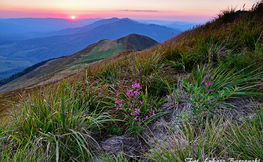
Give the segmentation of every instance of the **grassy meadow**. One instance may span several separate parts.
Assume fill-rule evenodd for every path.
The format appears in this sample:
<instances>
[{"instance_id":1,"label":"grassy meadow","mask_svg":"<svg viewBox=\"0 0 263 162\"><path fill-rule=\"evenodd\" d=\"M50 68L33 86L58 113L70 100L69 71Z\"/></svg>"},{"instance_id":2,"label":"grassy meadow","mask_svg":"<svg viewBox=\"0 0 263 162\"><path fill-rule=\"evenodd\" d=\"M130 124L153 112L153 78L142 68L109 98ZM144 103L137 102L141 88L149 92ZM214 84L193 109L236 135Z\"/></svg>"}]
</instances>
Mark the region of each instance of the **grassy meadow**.
<instances>
[{"instance_id":1,"label":"grassy meadow","mask_svg":"<svg viewBox=\"0 0 263 162\"><path fill-rule=\"evenodd\" d=\"M135 52L122 52L117 55L86 67L84 71L55 83L22 92L15 97L0 96L2 107L0 111L0 158L2 162L17 161L120 161L157 161L184 161L188 159L200 161L227 159L246 160L263 160L263 44L263 2L254 5L249 11L229 9L219 14L217 18L205 24L183 33L163 43L146 50ZM111 141L106 139L116 139Z\"/></svg>"}]
</instances>

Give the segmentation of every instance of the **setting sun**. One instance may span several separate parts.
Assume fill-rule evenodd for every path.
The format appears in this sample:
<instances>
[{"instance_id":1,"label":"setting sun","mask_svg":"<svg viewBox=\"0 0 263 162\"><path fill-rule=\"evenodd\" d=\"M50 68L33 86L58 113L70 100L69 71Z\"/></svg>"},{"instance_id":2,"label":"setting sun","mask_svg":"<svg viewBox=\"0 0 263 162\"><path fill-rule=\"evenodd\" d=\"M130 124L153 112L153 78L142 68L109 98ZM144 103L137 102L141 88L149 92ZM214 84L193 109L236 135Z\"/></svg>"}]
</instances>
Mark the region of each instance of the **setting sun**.
<instances>
[{"instance_id":1,"label":"setting sun","mask_svg":"<svg viewBox=\"0 0 263 162\"><path fill-rule=\"evenodd\" d=\"M71 19L75 20L73 19L77 18L75 16L71 16Z\"/></svg>"}]
</instances>

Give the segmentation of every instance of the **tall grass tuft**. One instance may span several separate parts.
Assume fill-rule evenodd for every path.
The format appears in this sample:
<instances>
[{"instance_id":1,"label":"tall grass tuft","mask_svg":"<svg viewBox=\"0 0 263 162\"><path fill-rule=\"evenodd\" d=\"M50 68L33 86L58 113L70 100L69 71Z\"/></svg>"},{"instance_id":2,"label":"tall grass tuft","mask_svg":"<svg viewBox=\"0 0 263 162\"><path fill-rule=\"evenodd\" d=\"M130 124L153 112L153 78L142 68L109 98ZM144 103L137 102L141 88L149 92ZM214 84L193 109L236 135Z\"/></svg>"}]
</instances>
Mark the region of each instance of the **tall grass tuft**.
<instances>
[{"instance_id":1,"label":"tall grass tuft","mask_svg":"<svg viewBox=\"0 0 263 162\"><path fill-rule=\"evenodd\" d=\"M206 120L202 130L201 126L199 129L194 126L186 120L187 121L181 121L181 128L180 132L171 132L169 139L166 139L164 144L157 142L155 146L151 146L150 153L146 154L147 157L153 161L160 161L164 162L169 161L177 161L175 162L185 161L188 159L200 161L203 161L214 158L217 159L221 158L224 154L226 150L224 149L225 147L222 142L222 138L226 129L226 125L223 122L223 118L219 120L214 119L210 121L211 120ZM187 113L185 117L188 117Z\"/></svg>"},{"instance_id":2,"label":"tall grass tuft","mask_svg":"<svg viewBox=\"0 0 263 162\"><path fill-rule=\"evenodd\" d=\"M223 66L219 66L213 69L209 66L203 66L202 68L198 67L197 69L192 71L192 76L185 78L184 83L184 87L186 91L190 96L189 101L192 103L193 113L195 117L198 117L198 121L204 117L208 115L216 114L220 109L221 105L227 106L228 108L234 108L224 101L231 98L237 98L243 96L263 95L257 91L256 87L260 87L260 81L263 75L262 70L262 66L250 72L243 73L250 67L242 69L241 71L235 72L236 69L228 70Z\"/></svg>"},{"instance_id":3,"label":"tall grass tuft","mask_svg":"<svg viewBox=\"0 0 263 162\"><path fill-rule=\"evenodd\" d=\"M92 136L92 132L99 133L104 123L113 121L108 114L98 109L99 103L97 98L98 96L93 95L97 87L90 88L82 84L67 81L63 80L62 84L55 84L47 88L44 88L27 97L21 99L23 100L20 104L20 111L15 111L13 124L14 128L3 140L5 145L9 146L2 149L3 153L9 155L5 157L12 158L18 157L23 160L24 152L30 153L30 151L35 150L34 152L41 154L45 160L59 161L64 160L82 160L86 161L92 158L98 146L95 139ZM17 150L25 150L22 152Z\"/></svg>"},{"instance_id":4,"label":"tall grass tuft","mask_svg":"<svg viewBox=\"0 0 263 162\"><path fill-rule=\"evenodd\" d=\"M231 157L236 158L249 160L253 160L256 158L262 160L263 160L263 153L262 155L263 149L263 108L261 107L260 106L260 110L256 110L256 115L251 119L245 119L245 121L241 123L235 122L232 124L230 124L227 133L227 138L224 139L224 142L229 146L227 151Z\"/></svg>"}]
</instances>

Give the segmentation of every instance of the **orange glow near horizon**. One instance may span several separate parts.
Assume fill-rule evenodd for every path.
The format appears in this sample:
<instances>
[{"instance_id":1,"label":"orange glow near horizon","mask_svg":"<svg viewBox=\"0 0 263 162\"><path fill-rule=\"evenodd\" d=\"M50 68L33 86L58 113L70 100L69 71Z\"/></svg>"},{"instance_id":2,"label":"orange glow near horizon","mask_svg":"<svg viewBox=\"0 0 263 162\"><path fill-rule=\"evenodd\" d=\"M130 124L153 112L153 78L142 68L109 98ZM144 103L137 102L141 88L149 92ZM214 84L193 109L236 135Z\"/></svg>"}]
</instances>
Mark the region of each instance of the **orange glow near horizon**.
<instances>
[{"instance_id":1,"label":"orange glow near horizon","mask_svg":"<svg viewBox=\"0 0 263 162\"><path fill-rule=\"evenodd\" d=\"M199 14L182 12L181 13L174 11L151 11L125 10L112 10L90 11L85 11L81 10L77 11L73 11L55 10L51 9L47 10L28 9L26 10L22 9L16 10L0 10L0 14L1 16L0 18L26 18L30 17L37 18L59 18L75 20L79 19L94 18L113 18L111 17L125 18L127 17L133 19L153 19L157 20L178 21L207 21L210 17L211 19L211 14L203 13L197 13ZM74 19L73 17L74 14Z\"/></svg>"},{"instance_id":2,"label":"orange glow near horizon","mask_svg":"<svg viewBox=\"0 0 263 162\"><path fill-rule=\"evenodd\" d=\"M150 19L172 21L201 21L203 22L214 18L223 10L233 7L242 8L243 4L246 3L246 9L250 8L256 2L251 2L251 0L230 0L227 2L218 1L212 2L209 0L198 1L194 0L190 0L178 3L179 0L163 0L164 2L157 0L146 0L142 1L138 0L130 1L125 3L121 0L111 0L117 3L110 3L106 0L96 1L91 1L77 0L76 1L64 0L44 1L24 0L23 3L19 0L4 0L0 2L0 18L20 18L24 17L41 18L60 18L73 20L91 18L109 18L114 17L123 18L127 17L133 19Z\"/></svg>"}]
</instances>

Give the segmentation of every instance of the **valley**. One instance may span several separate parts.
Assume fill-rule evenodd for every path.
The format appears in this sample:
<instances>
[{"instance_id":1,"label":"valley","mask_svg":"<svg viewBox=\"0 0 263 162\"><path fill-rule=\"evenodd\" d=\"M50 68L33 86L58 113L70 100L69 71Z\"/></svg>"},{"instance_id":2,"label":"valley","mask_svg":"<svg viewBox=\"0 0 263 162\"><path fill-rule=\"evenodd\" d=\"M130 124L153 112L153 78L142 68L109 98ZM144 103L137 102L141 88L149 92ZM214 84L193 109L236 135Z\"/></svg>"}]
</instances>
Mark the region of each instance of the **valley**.
<instances>
[{"instance_id":1,"label":"valley","mask_svg":"<svg viewBox=\"0 0 263 162\"><path fill-rule=\"evenodd\" d=\"M33 64L29 61L16 59L1 59L0 57L0 80L3 79L7 78L12 75L12 74L17 73L32 65Z\"/></svg>"},{"instance_id":2,"label":"valley","mask_svg":"<svg viewBox=\"0 0 263 162\"><path fill-rule=\"evenodd\" d=\"M31 35L31 39L17 40L9 40L4 37L0 41L0 57L4 58L8 58L10 64L8 65L1 62L0 79L3 79L29 66L46 60L70 55L85 48L89 45L104 39L112 40L121 38L133 33L147 36L158 42L162 42L180 33L181 31L163 26L151 24L143 24L127 18L122 19L114 18L109 19L105 19L94 21L97 19L91 19L88 25L72 28L68 28L50 32L46 32L50 30L61 29L63 24L67 24L70 26L69 22L65 22L65 20L54 20L52 19L48 21L44 19L35 20L31 19L19 20L31 24L36 21L41 23L36 23L32 26L38 27L42 25L46 22L48 24L55 24L53 28L47 29L43 28L38 31L33 32L35 35L30 34L29 31L34 29L27 27L21 28L21 31L16 28L14 29L17 33L18 36L22 34L30 36ZM5 21L0 19L0 22L12 22L16 20Z\"/></svg>"}]
</instances>

